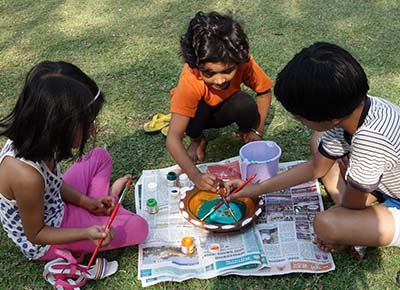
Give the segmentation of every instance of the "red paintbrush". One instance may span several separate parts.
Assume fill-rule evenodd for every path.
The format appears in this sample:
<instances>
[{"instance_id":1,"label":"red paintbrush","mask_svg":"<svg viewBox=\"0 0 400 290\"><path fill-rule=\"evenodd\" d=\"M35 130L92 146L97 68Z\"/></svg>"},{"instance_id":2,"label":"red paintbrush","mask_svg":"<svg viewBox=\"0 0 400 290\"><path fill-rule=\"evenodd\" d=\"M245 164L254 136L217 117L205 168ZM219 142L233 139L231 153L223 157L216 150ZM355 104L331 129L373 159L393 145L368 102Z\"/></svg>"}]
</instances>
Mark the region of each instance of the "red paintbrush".
<instances>
[{"instance_id":1,"label":"red paintbrush","mask_svg":"<svg viewBox=\"0 0 400 290\"><path fill-rule=\"evenodd\" d=\"M220 207L225 203L223 196L221 200L221 201L216 204L207 214L200 219L202 221L203 221L207 218ZM231 193L229 194L233 194L239 191L256 177L256 173L255 173L251 176L244 182ZM229 195L228 193L227 196Z\"/></svg>"},{"instance_id":2,"label":"red paintbrush","mask_svg":"<svg viewBox=\"0 0 400 290\"><path fill-rule=\"evenodd\" d=\"M132 180L133 179L129 178L121 195L111 214L109 219L106 225L105 230L106 231L110 228L113 221L116 215L121 204L123 198L125 194L129 189L130 186L132 182ZM104 240L104 238L100 238L102 239L99 239L98 243L93 253L87 266L87 269L90 269L91 266L102 244Z\"/></svg>"}]
</instances>

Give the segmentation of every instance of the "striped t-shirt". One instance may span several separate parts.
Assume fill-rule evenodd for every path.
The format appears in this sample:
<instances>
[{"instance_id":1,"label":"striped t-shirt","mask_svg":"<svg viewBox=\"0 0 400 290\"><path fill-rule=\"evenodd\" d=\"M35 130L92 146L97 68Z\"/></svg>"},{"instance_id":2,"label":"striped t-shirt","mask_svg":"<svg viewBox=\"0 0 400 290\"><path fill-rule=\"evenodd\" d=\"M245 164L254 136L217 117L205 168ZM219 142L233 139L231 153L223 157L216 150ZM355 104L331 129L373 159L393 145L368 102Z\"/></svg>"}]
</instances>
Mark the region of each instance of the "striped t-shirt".
<instances>
[{"instance_id":1,"label":"striped t-shirt","mask_svg":"<svg viewBox=\"0 0 400 290\"><path fill-rule=\"evenodd\" d=\"M356 131L352 136L342 129L337 127L325 132L320 139L319 148L319 152L328 158L335 159L348 155L349 159L349 165L346 174L346 179L349 184L360 191L367 192L379 191L396 198L400 198L400 107L380 98L368 96Z\"/></svg>"}]
</instances>

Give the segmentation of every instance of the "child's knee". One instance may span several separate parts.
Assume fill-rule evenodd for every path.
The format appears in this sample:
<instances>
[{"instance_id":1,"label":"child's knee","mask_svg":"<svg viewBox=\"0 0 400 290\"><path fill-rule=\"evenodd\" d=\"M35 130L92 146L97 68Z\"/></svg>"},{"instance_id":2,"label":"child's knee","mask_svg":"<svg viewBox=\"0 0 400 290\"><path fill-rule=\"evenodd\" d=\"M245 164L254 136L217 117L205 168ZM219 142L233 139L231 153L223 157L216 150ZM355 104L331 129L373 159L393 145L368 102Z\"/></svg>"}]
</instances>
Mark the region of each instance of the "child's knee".
<instances>
[{"instance_id":1,"label":"child's knee","mask_svg":"<svg viewBox=\"0 0 400 290\"><path fill-rule=\"evenodd\" d=\"M134 225L132 231L134 231L134 233L136 244L138 244L143 243L146 239L148 235L149 230L149 226L146 220L140 216L138 215L136 215Z\"/></svg>"},{"instance_id":2,"label":"child's knee","mask_svg":"<svg viewBox=\"0 0 400 290\"><path fill-rule=\"evenodd\" d=\"M105 148L101 147L95 147L97 148L93 148L87 155L92 159L92 158L98 161L101 161L105 163L112 163L112 158L110 154Z\"/></svg>"},{"instance_id":3,"label":"child's knee","mask_svg":"<svg viewBox=\"0 0 400 290\"><path fill-rule=\"evenodd\" d=\"M247 103L246 103L242 106L240 108L242 114L247 114L248 118L250 116L257 116L258 114L258 108L256 103L254 102L249 102Z\"/></svg>"},{"instance_id":4,"label":"child's knee","mask_svg":"<svg viewBox=\"0 0 400 290\"><path fill-rule=\"evenodd\" d=\"M248 94L246 92L240 91L232 96L232 98L235 98L234 102L235 104L234 108L239 112L237 113L247 114L246 116L248 117L255 114L258 114L258 108L256 102L255 102L253 97L252 97Z\"/></svg>"},{"instance_id":5,"label":"child's knee","mask_svg":"<svg viewBox=\"0 0 400 290\"><path fill-rule=\"evenodd\" d=\"M315 234L321 239L321 240L326 241L334 242L335 240L338 236L338 230L336 226L335 218L335 214L334 214L328 210L326 211L317 213L314 219L313 224Z\"/></svg>"},{"instance_id":6,"label":"child's knee","mask_svg":"<svg viewBox=\"0 0 400 290\"><path fill-rule=\"evenodd\" d=\"M388 209L392 215L392 216L394 220L394 230L393 237L390 242L385 242L380 243L384 245L391 246L400 247L400 210L397 208L389 207Z\"/></svg>"}]
</instances>

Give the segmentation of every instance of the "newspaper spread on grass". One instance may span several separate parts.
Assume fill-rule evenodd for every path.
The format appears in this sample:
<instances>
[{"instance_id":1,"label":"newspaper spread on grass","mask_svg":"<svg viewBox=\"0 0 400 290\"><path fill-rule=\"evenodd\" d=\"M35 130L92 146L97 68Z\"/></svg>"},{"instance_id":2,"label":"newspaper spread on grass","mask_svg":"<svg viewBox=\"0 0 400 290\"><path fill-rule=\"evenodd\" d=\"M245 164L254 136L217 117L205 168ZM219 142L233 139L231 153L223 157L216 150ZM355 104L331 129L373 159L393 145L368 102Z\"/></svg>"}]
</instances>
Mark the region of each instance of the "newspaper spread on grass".
<instances>
[{"instance_id":1,"label":"newspaper spread on grass","mask_svg":"<svg viewBox=\"0 0 400 290\"><path fill-rule=\"evenodd\" d=\"M331 253L322 252L315 244L312 222L316 213L323 210L323 206L318 183L314 181L279 192L264 194L265 209L256 222L240 231L228 233L215 233L203 230L192 225L181 216L178 206L180 199L170 195L168 186L165 178L168 172L173 171L179 174L181 169L177 166L153 170L144 170L135 187L136 211L149 222L149 235L145 242L139 246L138 278L142 281L143 288L164 281L182 281L192 278L206 279L222 275L249 275L262 276L277 275L298 272L321 273L336 269ZM208 163L199 165L199 169L203 172L209 171L224 179L235 178L240 176L238 163L239 157L234 157L217 163ZM195 251L189 255L183 254L181 250L181 239L186 236L193 237ZM146 202L148 198L156 198L158 205L158 212L154 215L146 211ZM302 161L280 163L279 170L284 171ZM149 184L153 184L150 191ZM153 188L156 183L158 188Z\"/></svg>"}]
</instances>

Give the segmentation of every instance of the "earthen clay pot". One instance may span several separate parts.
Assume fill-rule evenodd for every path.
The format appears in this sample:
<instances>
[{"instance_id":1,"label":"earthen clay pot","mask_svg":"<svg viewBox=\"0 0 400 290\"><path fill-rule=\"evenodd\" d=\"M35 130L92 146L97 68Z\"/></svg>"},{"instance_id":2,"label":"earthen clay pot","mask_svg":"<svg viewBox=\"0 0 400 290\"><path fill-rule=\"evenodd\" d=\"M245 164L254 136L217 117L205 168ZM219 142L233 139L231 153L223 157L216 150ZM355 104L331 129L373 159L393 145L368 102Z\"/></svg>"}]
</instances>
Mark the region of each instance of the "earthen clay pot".
<instances>
[{"instance_id":1,"label":"earthen clay pot","mask_svg":"<svg viewBox=\"0 0 400 290\"><path fill-rule=\"evenodd\" d=\"M229 232L239 230L248 225L253 221L256 220L261 213L263 208L264 203L262 198L253 199L251 198L239 198L238 200L246 204L246 212L244 216L238 221L234 223L230 224L223 224L209 223L200 220L197 216L198 211L204 201L214 199L220 197L219 194L205 191L201 191L196 188L185 193L181 198L179 205L179 209L183 217L192 224L202 229L211 231L216 232Z\"/></svg>"}]
</instances>

